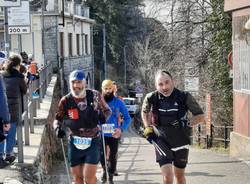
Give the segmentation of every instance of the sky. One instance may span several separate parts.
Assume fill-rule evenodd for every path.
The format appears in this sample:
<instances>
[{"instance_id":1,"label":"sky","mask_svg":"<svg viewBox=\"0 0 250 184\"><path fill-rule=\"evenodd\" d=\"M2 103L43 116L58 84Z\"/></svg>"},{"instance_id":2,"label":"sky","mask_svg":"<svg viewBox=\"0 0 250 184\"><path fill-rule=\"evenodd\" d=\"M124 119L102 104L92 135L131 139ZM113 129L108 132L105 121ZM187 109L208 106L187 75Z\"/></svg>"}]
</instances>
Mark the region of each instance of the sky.
<instances>
[{"instance_id":1,"label":"sky","mask_svg":"<svg viewBox=\"0 0 250 184\"><path fill-rule=\"evenodd\" d=\"M154 0L144 0L145 6L146 4L145 11L145 16L148 17L155 18L160 21L162 22L166 22L168 20L169 14L169 3L164 2L162 3L157 2Z\"/></svg>"}]
</instances>

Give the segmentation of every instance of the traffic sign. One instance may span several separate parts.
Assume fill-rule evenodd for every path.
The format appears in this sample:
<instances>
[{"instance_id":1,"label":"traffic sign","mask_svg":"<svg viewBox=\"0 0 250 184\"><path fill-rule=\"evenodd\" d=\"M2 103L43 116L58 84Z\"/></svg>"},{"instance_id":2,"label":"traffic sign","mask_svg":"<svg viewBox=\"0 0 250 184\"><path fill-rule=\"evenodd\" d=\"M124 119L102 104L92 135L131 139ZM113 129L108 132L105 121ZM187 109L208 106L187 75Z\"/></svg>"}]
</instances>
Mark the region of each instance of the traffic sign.
<instances>
[{"instance_id":1,"label":"traffic sign","mask_svg":"<svg viewBox=\"0 0 250 184\"><path fill-rule=\"evenodd\" d=\"M11 26L25 26L30 25L30 16L29 5L29 1L22 1L20 7L12 7L8 9L8 25Z\"/></svg>"},{"instance_id":2,"label":"traffic sign","mask_svg":"<svg viewBox=\"0 0 250 184\"><path fill-rule=\"evenodd\" d=\"M12 27L8 27L8 34L19 34L30 33L30 27L28 26L14 26Z\"/></svg>"},{"instance_id":3,"label":"traffic sign","mask_svg":"<svg viewBox=\"0 0 250 184\"><path fill-rule=\"evenodd\" d=\"M143 93L143 87L141 85L138 85L138 87L137 85L135 89L136 93Z\"/></svg>"},{"instance_id":4,"label":"traffic sign","mask_svg":"<svg viewBox=\"0 0 250 184\"><path fill-rule=\"evenodd\" d=\"M185 90L188 91L199 91L199 78L197 77L185 77Z\"/></svg>"},{"instance_id":5,"label":"traffic sign","mask_svg":"<svg viewBox=\"0 0 250 184\"><path fill-rule=\"evenodd\" d=\"M11 34L19 34L30 33L30 16L29 5L29 1L21 1L21 6L19 7L14 7L8 8L8 33Z\"/></svg>"},{"instance_id":6,"label":"traffic sign","mask_svg":"<svg viewBox=\"0 0 250 184\"><path fill-rule=\"evenodd\" d=\"M136 97L138 98L142 98L143 97L143 93L136 93Z\"/></svg>"},{"instance_id":7,"label":"traffic sign","mask_svg":"<svg viewBox=\"0 0 250 184\"><path fill-rule=\"evenodd\" d=\"M11 7L20 6L21 5L21 1L19 0L0 0L0 7Z\"/></svg>"}]
</instances>

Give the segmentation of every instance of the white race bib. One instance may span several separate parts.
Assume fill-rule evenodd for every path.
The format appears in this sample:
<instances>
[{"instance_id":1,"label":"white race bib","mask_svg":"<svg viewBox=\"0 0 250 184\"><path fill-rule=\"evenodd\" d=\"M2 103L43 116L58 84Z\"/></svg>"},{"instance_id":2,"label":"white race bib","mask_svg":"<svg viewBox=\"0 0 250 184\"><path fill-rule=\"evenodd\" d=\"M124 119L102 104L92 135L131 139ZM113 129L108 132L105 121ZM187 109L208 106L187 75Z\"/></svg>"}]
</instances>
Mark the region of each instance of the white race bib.
<instances>
[{"instance_id":1,"label":"white race bib","mask_svg":"<svg viewBox=\"0 0 250 184\"><path fill-rule=\"evenodd\" d=\"M104 134L113 134L114 133L114 129L115 125L113 124L103 124L102 126L102 130Z\"/></svg>"},{"instance_id":2,"label":"white race bib","mask_svg":"<svg viewBox=\"0 0 250 184\"><path fill-rule=\"evenodd\" d=\"M73 143L76 147L77 149L84 150L90 147L91 146L92 138L84 137L73 136Z\"/></svg>"}]
</instances>

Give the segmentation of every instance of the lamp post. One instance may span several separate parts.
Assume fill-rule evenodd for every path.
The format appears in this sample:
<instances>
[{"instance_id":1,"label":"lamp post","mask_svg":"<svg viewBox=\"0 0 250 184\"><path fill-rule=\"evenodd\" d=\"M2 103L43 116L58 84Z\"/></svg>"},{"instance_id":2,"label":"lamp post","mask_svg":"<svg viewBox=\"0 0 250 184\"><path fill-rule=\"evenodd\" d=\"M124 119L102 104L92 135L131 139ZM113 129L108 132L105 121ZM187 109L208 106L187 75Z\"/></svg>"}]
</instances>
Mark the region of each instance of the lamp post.
<instances>
[{"instance_id":1,"label":"lamp post","mask_svg":"<svg viewBox=\"0 0 250 184\"><path fill-rule=\"evenodd\" d=\"M106 27L104 23L103 25L103 57L102 55L103 59L103 66L104 64L103 69L103 79L106 79L107 77L107 68L106 53Z\"/></svg>"},{"instance_id":2,"label":"lamp post","mask_svg":"<svg viewBox=\"0 0 250 184\"><path fill-rule=\"evenodd\" d=\"M4 7L4 41L5 45L4 46L6 54L7 59L9 56L9 48L10 44L9 41L10 43L8 32L8 8L6 7Z\"/></svg>"},{"instance_id":3,"label":"lamp post","mask_svg":"<svg viewBox=\"0 0 250 184\"><path fill-rule=\"evenodd\" d=\"M127 45L125 44L123 48L124 63L124 87L127 88L127 74L126 76L127 70L127 62L126 53L126 49Z\"/></svg>"}]
</instances>

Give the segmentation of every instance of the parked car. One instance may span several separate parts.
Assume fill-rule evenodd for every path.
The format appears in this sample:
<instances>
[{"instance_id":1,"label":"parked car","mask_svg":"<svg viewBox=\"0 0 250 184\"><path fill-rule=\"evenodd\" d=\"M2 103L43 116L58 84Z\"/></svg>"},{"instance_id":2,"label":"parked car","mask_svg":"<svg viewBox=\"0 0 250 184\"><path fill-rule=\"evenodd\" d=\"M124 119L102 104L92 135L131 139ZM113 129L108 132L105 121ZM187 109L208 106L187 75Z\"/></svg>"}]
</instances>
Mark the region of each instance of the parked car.
<instances>
[{"instance_id":1,"label":"parked car","mask_svg":"<svg viewBox=\"0 0 250 184\"><path fill-rule=\"evenodd\" d=\"M135 98L128 97L124 97L123 99L126 106L130 115L132 115L132 116L137 114L138 112L139 114L139 105L137 103L137 99Z\"/></svg>"}]
</instances>

